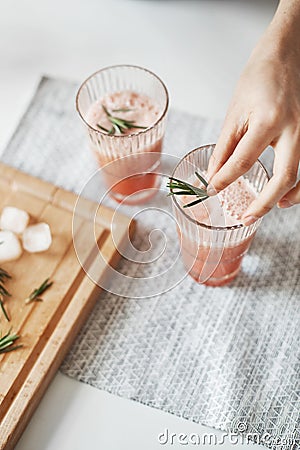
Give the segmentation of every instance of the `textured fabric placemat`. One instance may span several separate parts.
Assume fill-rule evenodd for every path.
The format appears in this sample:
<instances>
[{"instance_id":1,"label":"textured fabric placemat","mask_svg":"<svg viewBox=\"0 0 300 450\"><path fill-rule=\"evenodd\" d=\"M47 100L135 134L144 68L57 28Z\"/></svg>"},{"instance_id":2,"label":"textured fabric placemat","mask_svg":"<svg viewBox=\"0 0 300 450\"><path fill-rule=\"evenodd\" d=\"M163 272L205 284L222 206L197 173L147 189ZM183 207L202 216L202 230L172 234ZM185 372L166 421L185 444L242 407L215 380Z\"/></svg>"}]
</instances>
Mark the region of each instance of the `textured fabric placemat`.
<instances>
[{"instance_id":1,"label":"textured fabric placemat","mask_svg":"<svg viewBox=\"0 0 300 450\"><path fill-rule=\"evenodd\" d=\"M130 282L123 286L124 298L104 292L61 367L63 373L104 390L215 428L244 432L271 448L291 450L299 448L300 406L300 310L299 277L300 248L299 241L299 211L294 208L284 211L273 210L265 219L257 234L249 253L244 259L241 273L231 285L219 288L211 288L196 284L190 277L185 278L178 286L158 297L140 300L126 298L131 292ZM95 162L87 147L87 140L74 108L75 84L65 81L43 78L29 107L1 158L3 162L79 193L83 183L96 169ZM215 141L220 127L218 122L171 110L168 123L164 149L171 154L180 155L197 146ZM149 234L158 223L169 239L172 249L167 255L170 259L178 246L175 231L167 220L146 212L139 220L133 243L142 251L149 247ZM130 277L138 271L146 277L151 275L160 265L144 264L137 269L136 265L122 259L118 270ZM151 236L152 245L162 245L162 235ZM152 205L165 207L165 196L153 200ZM270 165L269 155L265 153L265 162Z\"/></svg>"}]
</instances>

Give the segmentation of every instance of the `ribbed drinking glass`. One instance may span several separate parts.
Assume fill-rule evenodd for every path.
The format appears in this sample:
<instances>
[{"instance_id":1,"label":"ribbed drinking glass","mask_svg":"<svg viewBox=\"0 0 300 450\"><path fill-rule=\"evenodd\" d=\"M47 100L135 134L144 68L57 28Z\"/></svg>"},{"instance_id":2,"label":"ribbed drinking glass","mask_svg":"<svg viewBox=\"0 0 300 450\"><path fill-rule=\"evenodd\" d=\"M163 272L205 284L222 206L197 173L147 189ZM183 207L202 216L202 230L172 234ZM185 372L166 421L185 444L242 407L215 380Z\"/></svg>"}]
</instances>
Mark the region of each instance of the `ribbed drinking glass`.
<instances>
[{"instance_id":1,"label":"ribbed drinking glass","mask_svg":"<svg viewBox=\"0 0 300 450\"><path fill-rule=\"evenodd\" d=\"M159 173L162 146L169 100L167 90L164 84L155 74L148 70L140 67L128 65L118 65L102 69L90 76L80 87L76 99L76 106L80 116L84 123L88 132L91 147L99 163L106 187L112 197L117 201L131 204L142 203L152 197L159 185L161 178L156 174ZM95 102L107 95L124 91L129 91L148 96L160 110L156 121L149 128L136 130L129 134L119 134L109 135L89 123L88 114L91 107Z\"/></svg>"},{"instance_id":2,"label":"ribbed drinking glass","mask_svg":"<svg viewBox=\"0 0 300 450\"><path fill-rule=\"evenodd\" d=\"M255 233L261 222L261 218L248 227L241 224L226 226L225 216L221 202L215 196L202 203L214 201L214 216L218 218L218 225L214 226L214 217L210 217L210 225L197 220L197 205L190 208L183 208L184 204L181 196L172 196L173 210L177 223L178 232L181 244L181 252L184 265L189 274L198 282L213 286L220 286L233 280L239 272L243 257L247 252L254 237ZM196 181L195 172L206 173L209 160L215 145L207 145L194 150L187 154L177 165L172 175L174 177L192 184ZM268 180L268 175L261 162L257 161L253 166L244 176L256 195L261 191Z\"/></svg>"}]
</instances>

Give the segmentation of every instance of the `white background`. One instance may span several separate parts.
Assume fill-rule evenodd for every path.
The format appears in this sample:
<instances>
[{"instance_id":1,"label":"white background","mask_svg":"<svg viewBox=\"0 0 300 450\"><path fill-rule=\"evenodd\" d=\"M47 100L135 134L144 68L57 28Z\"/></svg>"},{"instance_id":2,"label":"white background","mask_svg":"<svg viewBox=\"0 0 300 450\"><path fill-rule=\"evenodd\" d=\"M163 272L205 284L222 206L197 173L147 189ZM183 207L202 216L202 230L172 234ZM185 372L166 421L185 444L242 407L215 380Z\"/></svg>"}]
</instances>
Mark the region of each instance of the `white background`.
<instances>
[{"instance_id":1,"label":"white background","mask_svg":"<svg viewBox=\"0 0 300 450\"><path fill-rule=\"evenodd\" d=\"M81 81L92 72L104 66L119 63L131 63L147 67L162 77L169 89L172 107L214 118L223 118L235 83L253 47L273 15L277 2L269 0L228 1L224 0L191 1L158 0L0 0L0 154L28 103L41 75L46 74ZM173 433L211 433L213 430L133 402L116 397L58 374L51 385L17 446L17 450L77 450L81 449L126 450L153 450L167 448L179 449L188 448L214 448L210 446L179 445L159 445L157 436L167 428ZM228 441L225 445L213 447L225 449L246 449L241 445L231 445Z\"/></svg>"}]
</instances>

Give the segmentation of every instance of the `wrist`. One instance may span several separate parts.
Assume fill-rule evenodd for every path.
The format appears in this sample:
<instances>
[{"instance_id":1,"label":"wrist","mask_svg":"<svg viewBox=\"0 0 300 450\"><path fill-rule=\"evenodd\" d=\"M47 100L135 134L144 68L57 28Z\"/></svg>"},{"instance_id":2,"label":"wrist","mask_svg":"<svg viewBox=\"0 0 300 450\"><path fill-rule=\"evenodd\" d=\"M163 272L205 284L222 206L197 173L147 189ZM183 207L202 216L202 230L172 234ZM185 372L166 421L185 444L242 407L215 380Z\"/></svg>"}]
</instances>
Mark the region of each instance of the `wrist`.
<instances>
[{"instance_id":1,"label":"wrist","mask_svg":"<svg viewBox=\"0 0 300 450\"><path fill-rule=\"evenodd\" d=\"M294 54L300 56L300 0L281 0L273 19L268 28L266 34L272 44L277 55L283 59L288 55Z\"/></svg>"}]
</instances>

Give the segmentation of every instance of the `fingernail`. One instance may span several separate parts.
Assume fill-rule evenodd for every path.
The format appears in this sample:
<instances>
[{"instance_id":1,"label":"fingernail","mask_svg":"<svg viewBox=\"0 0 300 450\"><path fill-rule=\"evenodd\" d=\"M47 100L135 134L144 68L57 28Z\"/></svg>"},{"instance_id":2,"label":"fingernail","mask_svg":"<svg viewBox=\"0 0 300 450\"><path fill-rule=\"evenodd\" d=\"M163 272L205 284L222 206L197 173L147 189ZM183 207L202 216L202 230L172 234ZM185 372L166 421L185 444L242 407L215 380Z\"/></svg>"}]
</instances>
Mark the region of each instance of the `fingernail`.
<instances>
[{"instance_id":1,"label":"fingernail","mask_svg":"<svg viewBox=\"0 0 300 450\"><path fill-rule=\"evenodd\" d=\"M243 217L242 219L242 223L246 226L248 226L254 223L258 220L258 217L250 215L250 216Z\"/></svg>"},{"instance_id":2,"label":"fingernail","mask_svg":"<svg viewBox=\"0 0 300 450\"><path fill-rule=\"evenodd\" d=\"M281 199L278 203L278 207L281 208L288 208L294 205L291 203L286 199Z\"/></svg>"},{"instance_id":3,"label":"fingernail","mask_svg":"<svg viewBox=\"0 0 300 450\"><path fill-rule=\"evenodd\" d=\"M217 192L212 185L208 185L207 190L208 197L209 196L213 196L217 194Z\"/></svg>"}]
</instances>

